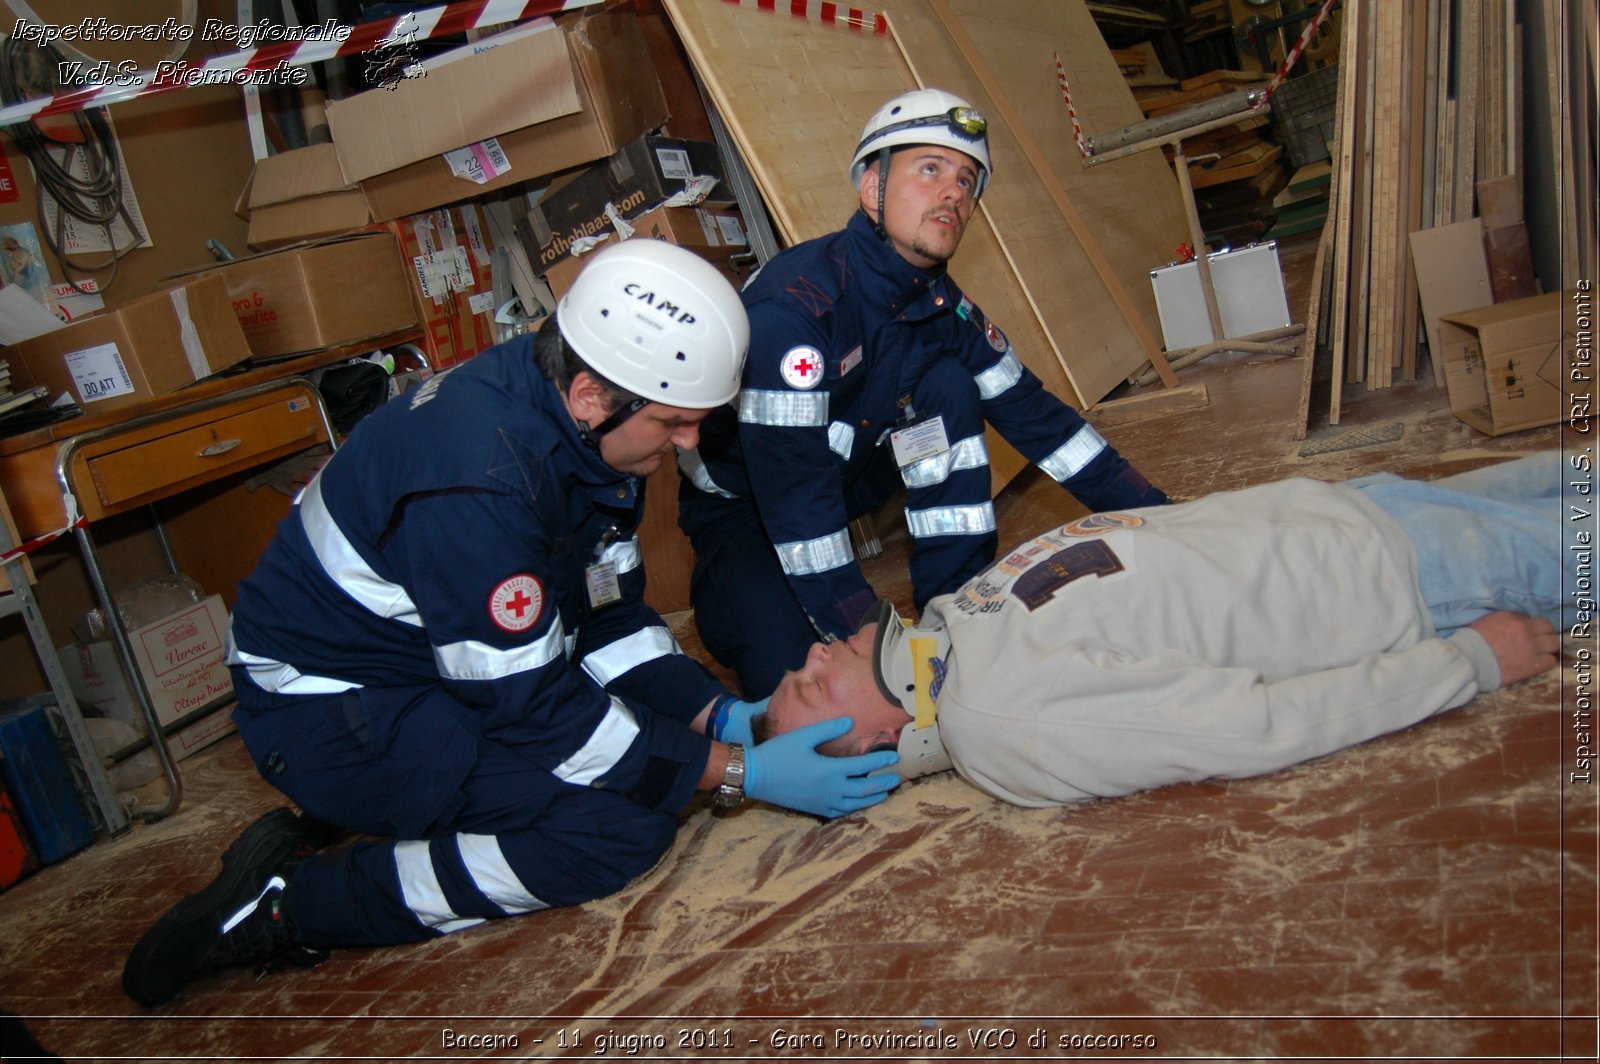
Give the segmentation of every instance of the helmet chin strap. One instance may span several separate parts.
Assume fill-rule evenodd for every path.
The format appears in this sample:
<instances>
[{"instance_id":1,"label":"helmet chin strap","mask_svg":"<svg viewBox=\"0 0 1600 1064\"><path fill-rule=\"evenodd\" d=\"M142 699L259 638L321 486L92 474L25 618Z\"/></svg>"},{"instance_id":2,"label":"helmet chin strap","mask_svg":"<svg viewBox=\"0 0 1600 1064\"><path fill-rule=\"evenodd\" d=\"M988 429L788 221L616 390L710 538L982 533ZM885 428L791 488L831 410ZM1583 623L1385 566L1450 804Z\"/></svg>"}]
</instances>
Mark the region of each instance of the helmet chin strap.
<instances>
[{"instance_id":1,"label":"helmet chin strap","mask_svg":"<svg viewBox=\"0 0 1600 1064\"><path fill-rule=\"evenodd\" d=\"M580 438L585 444L598 454L600 449L600 441L603 436L614 430L648 404L649 400L637 398L630 402L621 405L597 426L592 428L587 421L581 420L577 421Z\"/></svg>"},{"instance_id":2,"label":"helmet chin strap","mask_svg":"<svg viewBox=\"0 0 1600 1064\"><path fill-rule=\"evenodd\" d=\"M876 233L883 242L893 250L894 245L885 228L886 191L892 150L885 146L878 151L877 204L877 216L874 227Z\"/></svg>"}]
</instances>

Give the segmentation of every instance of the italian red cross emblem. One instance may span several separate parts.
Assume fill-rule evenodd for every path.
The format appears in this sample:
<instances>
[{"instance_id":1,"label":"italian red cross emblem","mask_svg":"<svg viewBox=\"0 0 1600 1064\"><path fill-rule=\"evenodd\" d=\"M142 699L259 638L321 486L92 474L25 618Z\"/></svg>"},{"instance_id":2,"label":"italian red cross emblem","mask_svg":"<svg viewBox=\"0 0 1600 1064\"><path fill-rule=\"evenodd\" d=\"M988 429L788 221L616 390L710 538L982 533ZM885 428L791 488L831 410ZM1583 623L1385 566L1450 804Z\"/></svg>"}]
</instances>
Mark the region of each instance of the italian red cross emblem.
<instances>
[{"instance_id":1,"label":"italian red cross emblem","mask_svg":"<svg viewBox=\"0 0 1600 1064\"><path fill-rule=\"evenodd\" d=\"M822 381L824 365L822 355L816 348L808 346L798 346L785 353L779 368L784 381L792 388L806 390L813 388Z\"/></svg>"},{"instance_id":2,"label":"italian red cross emblem","mask_svg":"<svg viewBox=\"0 0 1600 1064\"><path fill-rule=\"evenodd\" d=\"M540 618L544 603L544 592L538 579L529 574L518 574L503 581L490 593L489 610L491 620L504 631L516 633L524 631L534 626Z\"/></svg>"}]
</instances>

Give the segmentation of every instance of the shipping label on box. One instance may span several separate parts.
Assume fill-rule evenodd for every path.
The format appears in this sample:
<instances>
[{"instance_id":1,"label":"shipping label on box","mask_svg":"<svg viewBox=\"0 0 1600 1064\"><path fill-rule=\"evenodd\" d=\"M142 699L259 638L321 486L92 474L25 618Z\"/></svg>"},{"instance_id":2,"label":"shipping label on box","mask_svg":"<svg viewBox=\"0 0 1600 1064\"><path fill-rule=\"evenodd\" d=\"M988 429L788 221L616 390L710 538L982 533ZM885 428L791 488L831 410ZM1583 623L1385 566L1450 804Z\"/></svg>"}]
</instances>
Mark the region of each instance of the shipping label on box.
<instances>
[{"instance_id":1,"label":"shipping label on box","mask_svg":"<svg viewBox=\"0 0 1600 1064\"><path fill-rule=\"evenodd\" d=\"M1440 352L1452 411L1465 423L1491 436L1556 423L1564 419L1563 388L1573 370L1575 336L1563 328L1563 309L1572 294L1558 292L1491 305L1440 317L1438 331Z\"/></svg>"},{"instance_id":2,"label":"shipping label on box","mask_svg":"<svg viewBox=\"0 0 1600 1064\"><path fill-rule=\"evenodd\" d=\"M205 601L129 632L141 678L163 728L232 693L231 675L224 661L228 617L220 596L209 596ZM73 644L58 649L71 688L80 703L144 732L146 728L112 643L103 641L87 644Z\"/></svg>"},{"instance_id":3,"label":"shipping label on box","mask_svg":"<svg viewBox=\"0 0 1600 1064\"><path fill-rule=\"evenodd\" d=\"M422 346L432 369L442 369L471 357L495 342L492 264L493 243L479 207L474 203L387 222L384 226L396 235L408 267L407 271L412 300L424 331Z\"/></svg>"},{"instance_id":4,"label":"shipping label on box","mask_svg":"<svg viewBox=\"0 0 1600 1064\"><path fill-rule=\"evenodd\" d=\"M70 394L80 405L97 414L129 406L172 391L250 358L252 354L220 278L203 276L119 305L9 347L6 354L13 367L13 389L39 384Z\"/></svg>"}]
</instances>

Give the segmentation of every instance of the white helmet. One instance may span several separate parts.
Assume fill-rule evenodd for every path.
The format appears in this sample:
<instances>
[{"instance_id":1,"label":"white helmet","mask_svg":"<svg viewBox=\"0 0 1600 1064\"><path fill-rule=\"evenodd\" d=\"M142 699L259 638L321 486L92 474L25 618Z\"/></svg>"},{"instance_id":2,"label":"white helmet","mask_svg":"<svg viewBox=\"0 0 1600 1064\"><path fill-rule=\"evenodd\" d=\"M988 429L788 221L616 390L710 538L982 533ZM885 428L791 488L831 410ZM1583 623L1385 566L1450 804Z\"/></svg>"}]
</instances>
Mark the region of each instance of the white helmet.
<instances>
[{"instance_id":1,"label":"white helmet","mask_svg":"<svg viewBox=\"0 0 1600 1064\"><path fill-rule=\"evenodd\" d=\"M726 405L738 392L749 341L749 321L735 288L715 266L687 249L656 239L642 237L626 240L595 253L558 304L556 315L559 331L581 359L606 380L649 401L692 410Z\"/></svg>"},{"instance_id":2,"label":"white helmet","mask_svg":"<svg viewBox=\"0 0 1600 1064\"><path fill-rule=\"evenodd\" d=\"M931 88L908 92L891 100L876 112L866 125L852 161L851 181L858 190L865 170L880 151L900 146L934 144L950 147L971 156L978 163L978 175L974 198L980 197L989 179L991 164L984 116L963 99L949 92Z\"/></svg>"}]
</instances>

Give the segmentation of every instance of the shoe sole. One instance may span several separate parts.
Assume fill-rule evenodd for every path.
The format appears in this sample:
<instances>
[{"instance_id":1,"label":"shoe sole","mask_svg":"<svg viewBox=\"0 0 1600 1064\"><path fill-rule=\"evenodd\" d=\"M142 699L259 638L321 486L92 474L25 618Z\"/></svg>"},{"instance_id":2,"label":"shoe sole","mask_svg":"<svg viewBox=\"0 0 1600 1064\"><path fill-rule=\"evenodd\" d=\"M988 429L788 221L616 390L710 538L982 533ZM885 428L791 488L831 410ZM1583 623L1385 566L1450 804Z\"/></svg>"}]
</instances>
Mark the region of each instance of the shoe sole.
<instances>
[{"instance_id":1,"label":"shoe sole","mask_svg":"<svg viewBox=\"0 0 1600 1064\"><path fill-rule=\"evenodd\" d=\"M252 875L277 866L292 857L306 839L299 817L289 808L279 808L259 818L235 839L222 856L222 872L201 892L187 896L161 917L132 949L123 972L123 987L128 996L146 1007L156 1007L169 1001L189 982L210 970L203 961L219 935L219 909L232 899L249 900L241 896Z\"/></svg>"}]
</instances>

